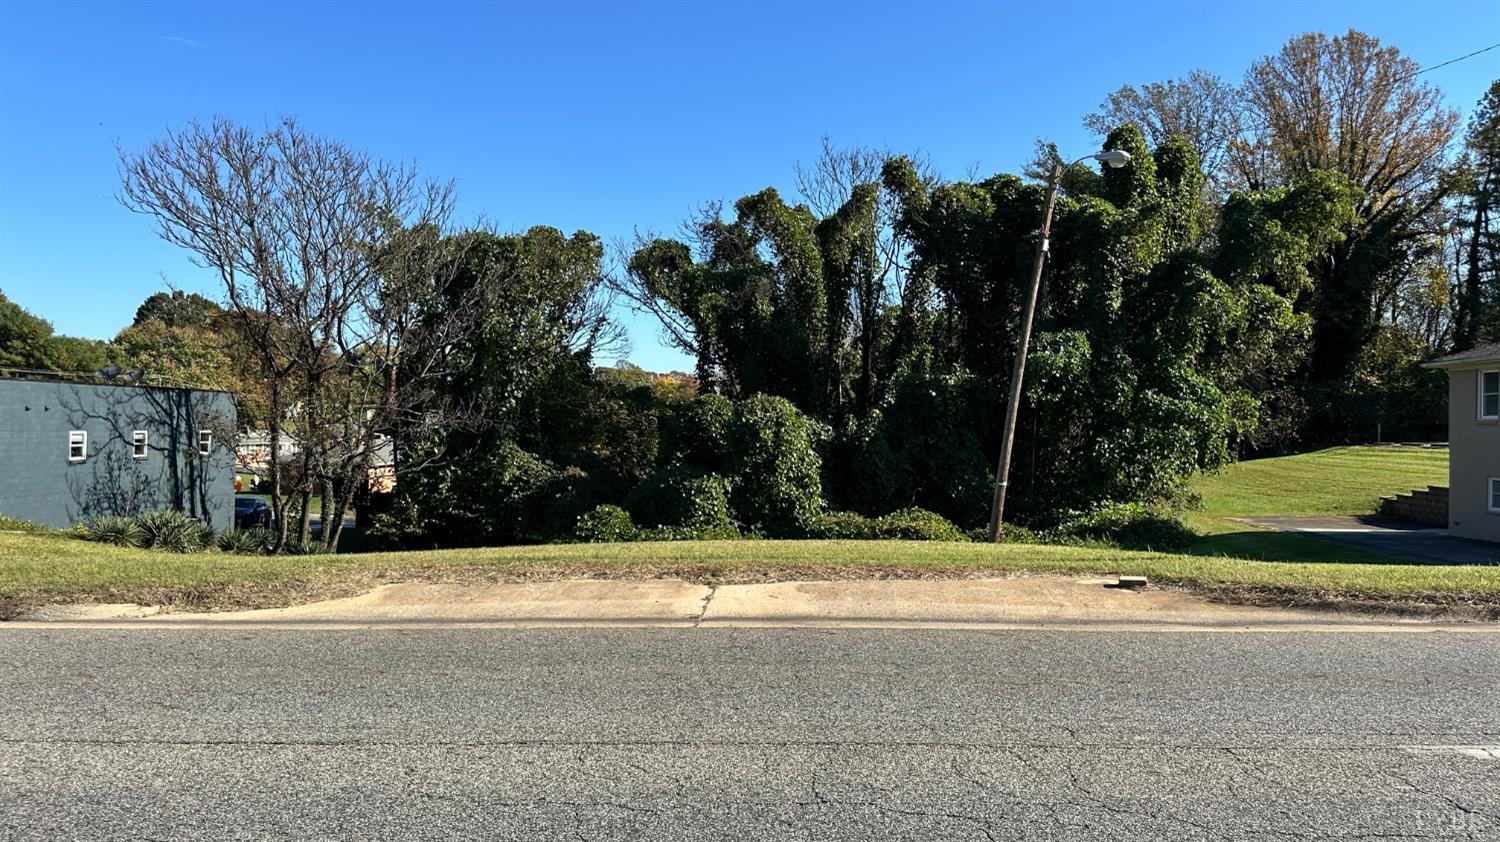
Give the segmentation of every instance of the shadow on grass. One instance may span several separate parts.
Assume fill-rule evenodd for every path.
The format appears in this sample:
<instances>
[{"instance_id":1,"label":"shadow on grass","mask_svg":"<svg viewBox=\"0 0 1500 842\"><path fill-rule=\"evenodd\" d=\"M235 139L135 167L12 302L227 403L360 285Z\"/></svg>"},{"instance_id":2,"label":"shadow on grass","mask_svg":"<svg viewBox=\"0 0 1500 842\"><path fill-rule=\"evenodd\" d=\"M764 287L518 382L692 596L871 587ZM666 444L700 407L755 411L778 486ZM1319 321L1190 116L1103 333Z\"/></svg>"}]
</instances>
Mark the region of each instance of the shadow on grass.
<instances>
[{"instance_id":1,"label":"shadow on grass","mask_svg":"<svg viewBox=\"0 0 1500 842\"><path fill-rule=\"evenodd\" d=\"M1319 563L1408 564L1406 560L1310 537L1275 531L1247 530L1201 536L1180 551L1189 555L1242 558L1254 560Z\"/></svg>"}]
</instances>

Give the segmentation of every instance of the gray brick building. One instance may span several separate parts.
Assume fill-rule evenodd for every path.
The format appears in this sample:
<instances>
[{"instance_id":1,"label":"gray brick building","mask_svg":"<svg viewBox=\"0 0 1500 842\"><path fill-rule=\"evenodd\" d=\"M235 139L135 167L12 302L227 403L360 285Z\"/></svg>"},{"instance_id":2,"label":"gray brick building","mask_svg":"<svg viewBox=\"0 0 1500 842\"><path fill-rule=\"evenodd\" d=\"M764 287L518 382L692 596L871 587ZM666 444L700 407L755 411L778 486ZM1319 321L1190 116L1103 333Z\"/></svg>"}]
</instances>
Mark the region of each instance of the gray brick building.
<instances>
[{"instance_id":1,"label":"gray brick building","mask_svg":"<svg viewBox=\"0 0 1500 842\"><path fill-rule=\"evenodd\" d=\"M232 436L235 428L235 407L230 394L203 390L0 377L0 514L50 526L65 527L97 514L133 514L172 509L206 521L220 531L232 527L234 505Z\"/></svg>"}]
</instances>

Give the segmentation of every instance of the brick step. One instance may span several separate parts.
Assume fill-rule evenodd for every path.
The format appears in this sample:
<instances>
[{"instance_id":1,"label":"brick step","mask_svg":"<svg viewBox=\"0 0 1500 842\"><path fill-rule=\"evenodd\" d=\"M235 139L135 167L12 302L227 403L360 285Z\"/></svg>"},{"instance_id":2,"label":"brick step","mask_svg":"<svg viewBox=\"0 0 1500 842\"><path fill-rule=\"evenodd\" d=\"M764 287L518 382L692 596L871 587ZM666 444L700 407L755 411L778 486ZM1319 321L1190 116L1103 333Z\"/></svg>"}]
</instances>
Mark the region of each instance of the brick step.
<instances>
[{"instance_id":1,"label":"brick step","mask_svg":"<svg viewBox=\"0 0 1500 842\"><path fill-rule=\"evenodd\" d=\"M1377 512L1383 517L1445 528L1448 524L1448 488L1444 486L1429 486L1425 489L1418 489L1381 497Z\"/></svg>"}]
</instances>

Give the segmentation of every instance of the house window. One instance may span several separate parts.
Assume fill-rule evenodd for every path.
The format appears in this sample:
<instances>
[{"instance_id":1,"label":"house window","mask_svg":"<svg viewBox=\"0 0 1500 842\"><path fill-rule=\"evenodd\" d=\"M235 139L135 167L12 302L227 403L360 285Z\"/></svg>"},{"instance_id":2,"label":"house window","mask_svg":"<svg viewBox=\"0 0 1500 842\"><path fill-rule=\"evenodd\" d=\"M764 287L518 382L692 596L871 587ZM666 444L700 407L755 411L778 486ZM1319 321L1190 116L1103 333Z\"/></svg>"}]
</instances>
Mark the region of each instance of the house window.
<instances>
[{"instance_id":1,"label":"house window","mask_svg":"<svg viewBox=\"0 0 1500 842\"><path fill-rule=\"evenodd\" d=\"M1488 481L1488 510L1492 513L1500 513L1500 478L1491 477Z\"/></svg>"},{"instance_id":2,"label":"house window","mask_svg":"<svg viewBox=\"0 0 1500 842\"><path fill-rule=\"evenodd\" d=\"M68 435L68 458L70 462L80 462L85 460L87 455L87 431L70 431Z\"/></svg>"},{"instance_id":3,"label":"house window","mask_svg":"<svg viewBox=\"0 0 1500 842\"><path fill-rule=\"evenodd\" d=\"M198 434L198 452L202 455L207 456L212 453L213 445L213 437L211 431L207 430L200 430Z\"/></svg>"},{"instance_id":4,"label":"house window","mask_svg":"<svg viewBox=\"0 0 1500 842\"><path fill-rule=\"evenodd\" d=\"M145 459L148 455L148 432L143 430L135 430L132 436L132 454L134 459Z\"/></svg>"},{"instance_id":5,"label":"house window","mask_svg":"<svg viewBox=\"0 0 1500 842\"><path fill-rule=\"evenodd\" d=\"M1500 370L1478 372L1478 416L1480 420L1495 420L1500 419Z\"/></svg>"}]
</instances>

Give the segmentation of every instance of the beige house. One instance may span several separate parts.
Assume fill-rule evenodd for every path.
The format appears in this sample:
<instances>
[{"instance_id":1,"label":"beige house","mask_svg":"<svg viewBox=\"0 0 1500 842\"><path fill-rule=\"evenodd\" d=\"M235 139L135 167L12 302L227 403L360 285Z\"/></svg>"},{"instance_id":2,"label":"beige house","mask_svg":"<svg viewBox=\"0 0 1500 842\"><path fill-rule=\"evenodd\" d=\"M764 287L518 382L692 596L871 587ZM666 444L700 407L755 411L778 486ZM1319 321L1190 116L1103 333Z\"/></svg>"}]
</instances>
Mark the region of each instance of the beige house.
<instances>
[{"instance_id":1,"label":"beige house","mask_svg":"<svg viewBox=\"0 0 1500 842\"><path fill-rule=\"evenodd\" d=\"M1427 367L1446 370L1449 375L1449 441L1450 447L1449 532L1455 536L1500 542L1500 342L1455 354L1426 363Z\"/></svg>"}]
</instances>

